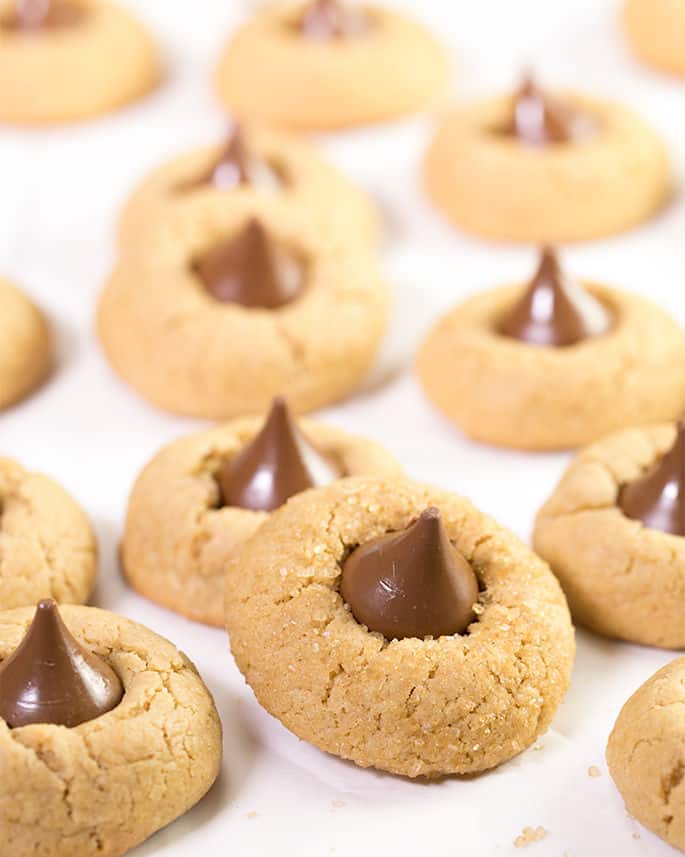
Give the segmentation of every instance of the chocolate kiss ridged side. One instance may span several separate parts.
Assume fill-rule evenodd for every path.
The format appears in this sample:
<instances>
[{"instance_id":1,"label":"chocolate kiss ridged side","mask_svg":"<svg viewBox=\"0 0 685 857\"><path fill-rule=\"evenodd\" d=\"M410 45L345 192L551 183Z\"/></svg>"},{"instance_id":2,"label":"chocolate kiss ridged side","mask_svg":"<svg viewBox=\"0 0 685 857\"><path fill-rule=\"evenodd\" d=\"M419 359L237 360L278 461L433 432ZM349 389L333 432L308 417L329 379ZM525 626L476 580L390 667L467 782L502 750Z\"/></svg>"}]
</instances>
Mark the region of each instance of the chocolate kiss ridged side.
<instances>
[{"instance_id":1,"label":"chocolate kiss ridged side","mask_svg":"<svg viewBox=\"0 0 685 857\"><path fill-rule=\"evenodd\" d=\"M678 422L676 438L672 447L646 474L632 482L623 486L619 494L618 502L619 506L627 517L641 521L649 528L680 536L685 535L685 421Z\"/></svg>"},{"instance_id":2,"label":"chocolate kiss ridged side","mask_svg":"<svg viewBox=\"0 0 685 857\"><path fill-rule=\"evenodd\" d=\"M121 681L111 667L77 641L65 626L53 599L46 599L39 602L32 622L24 638L17 648L0 666L0 715L11 728L41 723L73 727L102 715L114 708L121 700L123 693Z\"/></svg>"},{"instance_id":3,"label":"chocolate kiss ridged side","mask_svg":"<svg viewBox=\"0 0 685 857\"><path fill-rule=\"evenodd\" d=\"M343 474L310 443L295 424L284 399L278 396L273 402L263 428L251 442L233 459L227 463L217 476L224 506L234 506L257 511L271 511L281 506L292 496L309 488L322 486L335 480Z\"/></svg>"},{"instance_id":4,"label":"chocolate kiss ridged side","mask_svg":"<svg viewBox=\"0 0 685 857\"><path fill-rule=\"evenodd\" d=\"M295 258L274 245L260 221L252 217L240 232L226 241L211 248L195 262L194 270L210 294L219 301L236 303L253 308L275 309L293 300L301 290L303 278L302 266Z\"/></svg>"},{"instance_id":5,"label":"chocolate kiss ridged side","mask_svg":"<svg viewBox=\"0 0 685 857\"><path fill-rule=\"evenodd\" d=\"M450 543L438 509L430 506L403 531L388 534L372 540L355 549L346 560L342 570L341 593L358 622L390 639L462 634L475 617L473 608L478 598L478 582L472 567L463 555Z\"/></svg>"},{"instance_id":6,"label":"chocolate kiss ridged side","mask_svg":"<svg viewBox=\"0 0 685 857\"><path fill-rule=\"evenodd\" d=\"M516 339L531 345L556 347L569 346L588 338L600 335L610 327L611 320L609 314L602 304L576 282L568 278L561 269L555 251L550 248L543 248L537 272L520 299L510 308L499 324L498 333Z\"/></svg>"},{"instance_id":7,"label":"chocolate kiss ridged side","mask_svg":"<svg viewBox=\"0 0 685 857\"><path fill-rule=\"evenodd\" d=\"M517 138L527 145L540 146L552 143L562 143L570 141L573 136L573 116L568 109L545 94L536 84L530 75L525 75L518 90L513 97L513 110L511 120L505 129L506 133Z\"/></svg>"},{"instance_id":8,"label":"chocolate kiss ridged side","mask_svg":"<svg viewBox=\"0 0 685 857\"><path fill-rule=\"evenodd\" d=\"M367 16L357 9L350 8L337 0L312 0L305 9L300 19L299 26L300 31L306 38L323 40L352 37L361 33L369 26Z\"/></svg>"}]
</instances>

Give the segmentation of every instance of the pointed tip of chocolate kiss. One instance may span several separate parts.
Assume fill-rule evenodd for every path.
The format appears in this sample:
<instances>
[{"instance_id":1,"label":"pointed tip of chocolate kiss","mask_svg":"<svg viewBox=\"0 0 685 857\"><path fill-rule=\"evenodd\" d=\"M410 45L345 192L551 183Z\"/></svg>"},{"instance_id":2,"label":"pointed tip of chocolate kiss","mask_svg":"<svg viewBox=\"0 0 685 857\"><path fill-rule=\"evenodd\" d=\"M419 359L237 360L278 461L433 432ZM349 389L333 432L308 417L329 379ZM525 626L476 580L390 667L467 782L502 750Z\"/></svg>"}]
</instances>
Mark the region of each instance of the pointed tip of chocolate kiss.
<instances>
[{"instance_id":1,"label":"pointed tip of chocolate kiss","mask_svg":"<svg viewBox=\"0 0 685 857\"><path fill-rule=\"evenodd\" d=\"M221 302L233 302L249 308L278 309L296 298L303 286L304 272L302 262L288 251L279 247L272 239L260 219L253 216L246 221L236 234L212 247L194 262L193 270L211 296Z\"/></svg>"},{"instance_id":2,"label":"pointed tip of chocolate kiss","mask_svg":"<svg viewBox=\"0 0 685 857\"><path fill-rule=\"evenodd\" d=\"M91 652L75 639L62 620L57 604L52 598L46 598L38 602L28 630L15 650L0 665L0 715L11 728L41 723L73 727L102 715L114 708L122 698L123 687L119 678L109 665Z\"/></svg>"},{"instance_id":3,"label":"pointed tip of chocolate kiss","mask_svg":"<svg viewBox=\"0 0 685 857\"><path fill-rule=\"evenodd\" d=\"M436 637L464 633L474 618L473 607L478 598L478 581L471 566L463 555L450 543L439 509L430 505L403 530L378 537L362 544L351 553L343 565L341 583L341 594L358 622L390 639Z\"/></svg>"},{"instance_id":4,"label":"pointed tip of chocolate kiss","mask_svg":"<svg viewBox=\"0 0 685 857\"><path fill-rule=\"evenodd\" d=\"M529 69L524 69L519 85L512 96L513 112L504 129L507 134L518 138L522 143L533 146L542 146L550 144L569 142L573 137L573 115L567 107L548 95L539 85ZM531 110L531 102L535 106Z\"/></svg>"},{"instance_id":5,"label":"pointed tip of chocolate kiss","mask_svg":"<svg viewBox=\"0 0 685 857\"><path fill-rule=\"evenodd\" d=\"M217 476L223 506L230 506L253 510L270 512L284 504L291 496L313 487L318 487L328 484L341 476L341 471L305 437L292 417L286 400L278 395L272 402L262 428L248 444L221 468Z\"/></svg>"}]
</instances>

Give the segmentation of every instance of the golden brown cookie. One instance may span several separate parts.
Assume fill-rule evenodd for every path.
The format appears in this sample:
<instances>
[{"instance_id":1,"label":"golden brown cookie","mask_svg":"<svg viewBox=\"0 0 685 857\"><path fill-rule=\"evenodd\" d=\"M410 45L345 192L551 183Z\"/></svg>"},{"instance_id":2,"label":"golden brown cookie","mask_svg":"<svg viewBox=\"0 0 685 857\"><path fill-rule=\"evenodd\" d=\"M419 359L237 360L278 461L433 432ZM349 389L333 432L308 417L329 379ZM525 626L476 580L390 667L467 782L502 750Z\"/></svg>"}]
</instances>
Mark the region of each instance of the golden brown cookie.
<instances>
[{"instance_id":1,"label":"golden brown cookie","mask_svg":"<svg viewBox=\"0 0 685 857\"><path fill-rule=\"evenodd\" d=\"M16 462L6 458L0 458L0 584L0 610L35 604L40 598L51 597L59 602L80 603L87 601L94 585L97 569L97 544L88 519L76 502L53 480L41 474L28 472Z\"/></svg>"},{"instance_id":2,"label":"golden brown cookie","mask_svg":"<svg viewBox=\"0 0 685 857\"><path fill-rule=\"evenodd\" d=\"M424 166L425 186L432 200L455 225L475 234L502 240L562 242L591 239L625 230L650 217L664 202L672 184L666 148L657 134L633 111L617 103L566 93L556 95L590 125L587 135L564 142L552 142L548 145L527 145L513 135L501 132L511 112L511 96L498 97L457 108L444 119L428 150Z\"/></svg>"},{"instance_id":3,"label":"golden brown cookie","mask_svg":"<svg viewBox=\"0 0 685 857\"><path fill-rule=\"evenodd\" d=\"M24 398L46 379L52 367L52 343L47 321L42 312L18 289L0 277L0 312L4 321L3 337L0 343L0 408L6 407Z\"/></svg>"},{"instance_id":4,"label":"golden brown cookie","mask_svg":"<svg viewBox=\"0 0 685 857\"><path fill-rule=\"evenodd\" d=\"M363 767L371 766L412 777L479 772L503 763L529 746L548 726L568 686L574 651L574 636L565 599L550 569L513 535L457 495L409 481L357 477L298 495L269 519L255 536L246 542L227 566L226 617L234 658L262 705L300 738ZM388 640L358 623L340 594L341 566L354 548L384 534L402 530L430 506L437 506L450 540L475 570L481 589L476 618L462 635Z\"/></svg>"},{"instance_id":5,"label":"golden brown cookie","mask_svg":"<svg viewBox=\"0 0 685 857\"><path fill-rule=\"evenodd\" d=\"M123 570L132 586L148 598L198 621L219 626L224 624L223 606L225 566L231 554L269 518L268 512L223 504L217 477L220 470L251 442L264 423L264 417L237 420L222 426L177 440L159 452L140 474L131 493L121 554ZM401 473L400 465L383 447L369 440L311 420L298 420L301 430L321 451L336 461L344 475L363 474L395 476Z\"/></svg>"},{"instance_id":6,"label":"golden brown cookie","mask_svg":"<svg viewBox=\"0 0 685 857\"><path fill-rule=\"evenodd\" d=\"M170 643L143 626L103 610L65 605L60 611L66 624L78 641L109 664L123 683L124 695L115 709L73 728L48 724L33 724L12 729L0 718L0 754L4 774L0 779L0 827L4 852L13 857L91 857L119 857L192 807L206 793L218 774L221 757L221 726L212 698L191 662ZM35 612L31 607L0 613L0 660L6 659L20 643Z\"/></svg>"},{"instance_id":7,"label":"golden brown cookie","mask_svg":"<svg viewBox=\"0 0 685 857\"><path fill-rule=\"evenodd\" d=\"M301 3L269 4L234 34L220 59L215 75L220 100L238 117L268 124L301 128L334 128L392 119L428 106L446 86L449 68L447 57L441 45L415 21L382 7L363 7L360 31L348 34L317 32L302 34L300 22L310 6Z\"/></svg>"},{"instance_id":8,"label":"golden brown cookie","mask_svg":"<svg viewBox=\"0 0 685 857\"><path fill-rule=\"evenodd\" d=\"M357 243L345 248L322 246L320 239L282 209L261 213L259 222L233 206L215 208L207 221L187 223L183 232L168 230L143 254L123 255L100 300L97 326L106 353L114 369L143 396L160 407L183 414L217 419L265 412L275 394L284 394L295 412L307 412L340 399L360 383L375 357L386 323L389 298L372 249ZM223 300L210 293L198 274L198 262L235 243L256 243L269 241L268 258L248 267L258 279L257 269L273 266L273 247L295 263L302 277L297 295L276 307L248 306L231 299Z\"/></svg>"},{"instance_id":9,"label":"golden brown cookie","mask_svg":"<svg viewBox=\"0 0 685 857\"><path fill-rule=\"evenodd\" d=\"M685 768L685 658L680 657L659 670L638 689L624 705L617 719L607 745L606 756L611 774L625 802L626 808L637 820L674 847L685 852L685 787L683 775Z\"/></svg>"},{"instance_id":10,"label":"golden brown cookie","mask_svg":"<svg viewBox=\"0 0 685 857\"><path fill-rule=\"evenodd\" d=\"M176 157L155 170L133 194L122 212L119 230L121 252L129 253L140 246L142 252L148 253L150 234L163 227L183 234L188 224L203 223L212 218L212 211L228 206L253 211L275 209L282 218L301 218L302 228L323 242L354 243L358 240L374 244L380 231L377 213L369 198L340 172L323 160L311 145L290 135L267 129L250 127L241 129L238 143L246 160L256 161L255 180L227 188L212 180L212 174L227 147L217 146L192 151Z\"/></svg>"},{"instance_id":11,"label":"golden brown cookie","mask_svg":"<svg viewBox=\"0 0 685 857\"><path fill-rule=\"evenodd\" d=\"M13 0L5 0L0 7L0 121L24 124L48 123L78 120L110 111L145 94L157 84L160 74L157 53L151 38L139 22L123 9L102 0L54 0L50 3L27 2L23 5L42 9L51 7L46 21L41 24L39 14L32 25L21 25Z\"/></svg>"},{"instance_id":12,"label":"golden brown cookie","mask_svg":"<svg viewBox=\"0 0 685 857\"><path fill-rule=\"evenodd\" d=\"M685 4L680 0L626 0L622 8L621 21L632 50L644 62L660 70L681 76L685 75L685 55L682 50L685 39Z\"/></svg>"},{"instance_id":13,"label":"golden brown cookie","mask_svg":"<svg viewBox=\"0 0 685 857\"><path fill-rule=\"evenodd\" d=\"M639 643L670 648L685 648L685 538L650 528L638 520L627 517L618 502L622 487L632 483L650 469L673 445L676 429L670 424L631 429L616 433L581 451L570 465L553 494L538 513L533 538L534 549L550 563L566 594L575 620L599 633Z\"/></svg>"},{"instance_id":14,"label":"golden brown cookie","mask_svg":"<svg viewBox=\"0 0 685 857\"><path fill-rule=\"evenodd\" d=\"M426 395L451 420L473 438L493 444L524 449L557 449L585 444L621 427L674 419L685 410L685 334L669 315L646 299L630 293L585 281L583 287L611 311L612 321L609 331L566 347L534 346L502 334L497 330L503 316L522 293L523 285L501 287L473 296L441 318L427 336L418 355L417 370Z\"/></svg>"}]
</instances>

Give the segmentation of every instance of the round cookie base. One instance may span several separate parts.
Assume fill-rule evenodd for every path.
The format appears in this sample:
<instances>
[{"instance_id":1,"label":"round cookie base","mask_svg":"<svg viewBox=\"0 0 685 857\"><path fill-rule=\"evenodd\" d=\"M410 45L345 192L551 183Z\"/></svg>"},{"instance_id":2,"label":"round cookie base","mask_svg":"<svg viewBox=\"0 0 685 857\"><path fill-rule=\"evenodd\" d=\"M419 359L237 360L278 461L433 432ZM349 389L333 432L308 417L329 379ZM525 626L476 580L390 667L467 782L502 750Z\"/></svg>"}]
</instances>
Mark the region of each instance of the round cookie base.
<instances>
[{"instance_id":1,"label":"round cookie base","mask_svg":"<svg viewBox=\"0 0 685 857\"><path fill-rule=\"evenodd\" d=\"M636 114L620 105L567 95L572 103L597 119L597 136L588 140L542 148L525 147L515 139L504 137L493 130L501 127L507 115L508 98L494 99L455 111L445 119L429 147L424 162L424 182L429 197L451 222L468 232L494 240L551 243L571 242L598 238L622 232L648 219L664 205L672 190L671 170L663 141Z\"/></svg>"},{"instance_id":2,"label":"round cookie base","mask_svg":"<svg viewBox=\"0 0 685 857\"><path fill-rule=\"evenodd\" d=\"M460 497L406 480L382 480L358 477L345 479L325 488L302 493L278 510L232 559L227 568L226 617L233 655L260 703L298 737L362 767L373 767L409 777L428 777L484 771L502 763L524 750L547 728L567 688L574 654L573 630L563 594L548 567L517 539ZM465 634L436 638L388 640L357 623L339 593L341 565L351 549L383 533L402 530L430 504L438 507L450 538L474 567L482 587L478 617Z\"/></svg>"},{"instance_id":3,"label":"round cookie base","mask_svg":"<svg viewBox=\"0 0 685 857\"><path fill-rule=\"evenodd\" d=\"M685 539L645 527L641 522L627 518L617 504L620 487L642 475L673 443L675 429L672 424L626 430L609 436L581 451L568 467L555 491L537 514L533 536L534 550L549 563L564 589L575 621L602 635L645 645L676 649L685 648Z\"/></svg>"},{"instance_id":4,"label":"round cookie base","mask_svg":"<svg viewBox=\"0 0 685 857\"><path fill-rule=\"evenodd\" d=\"M584 286L615 313L613 326L607 333L566 348L534 347L497 334L497 322L525 285L503 287L473 296L441 318L428 334L419 351L416 368L425 394L444 415L475 440L500 446L528 450L555 450L583 445L627 425L640 425L674 419L685 410L685 333L663 310L640 296L587 282Z\"/></svg>"},{"instance_id":5,"label":"round cookie base","mask_svg":"<svg viewBox=\"0 0 685 857\"><path fill-rule=\"evenodd\" d=\"M218 508L219 494L214 474L256 435L264 423L262 417L243 419L180 439L160 451L143 470L132 489L120 555L122 568L130 585L145 597L193 620L220 627L224 627L225 566L231 556L269 517L268 513L232 507ZM301 419L298 424L304 435L349 475L363 474L392 477L401 475L402 469L394 457L375 442L311 420Z\"/></svg>"},{"instance_id":6,"label":"round cookie base","mask_svg":"<svg viewBox=\"0 0 685 857\"><path fill-rule=\"evenodd\" d=\"M2 27L1 20L11 14L14 4L5 2L0 8L0 121L23 125L44 125L84 120L108 113L145 95L157 86L161 76L157 50L149 34L137 20L122 8L101 0L69 0L84 8L83 19L72 26L30 33L15 33Z\"/></svg>"},{"instance_id":7,"label":"round cookie base","mask_svg":"<svg viewBox=\"0 0 685 857\"><path fill-rule=\"evenodd\" d=\"M124 686L124 697L112 711L73 728L40 723L11 730L0 718L0 754L4 771L0 783L0 824L3 851L13 857L120 857L192 807L207 791L218 776L222 749L220 720L210 694L190 661L166 640L141 625L98 608L63 606L59 612L72 633L116 671ZM4 658L20 644L36 608L0 612L0 659Z\"/></svg>"},{"instance_id":8,"label":"round cookie base","mask_svg":"<svg viewBox=\"0 0 685 857\"><path fill-rule=\"evenodd\" d=\"M606 757L611 775L625 802L626 808L639 822L676 848L685 851L685 782L683 776L685 769L685 720L683 716L685 701L685 658L680 657L658 671L639 688L624 705L617 719L607 744Z\"/></svg>"}]
</instances>

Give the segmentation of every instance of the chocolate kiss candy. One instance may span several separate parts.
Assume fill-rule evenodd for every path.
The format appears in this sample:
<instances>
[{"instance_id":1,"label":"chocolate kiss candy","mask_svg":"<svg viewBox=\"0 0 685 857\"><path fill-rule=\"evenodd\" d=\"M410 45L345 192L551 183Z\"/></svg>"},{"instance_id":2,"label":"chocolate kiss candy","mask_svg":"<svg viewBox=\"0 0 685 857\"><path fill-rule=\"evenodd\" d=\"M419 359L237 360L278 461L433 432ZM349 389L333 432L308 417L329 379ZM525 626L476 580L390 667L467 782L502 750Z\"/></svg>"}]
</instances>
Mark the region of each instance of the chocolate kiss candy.
<instances>
[{"instance_id":1,"label":"chocolate kiss candy","mask_svg":"<svg viewBox=\"0 0 685 857\"><path fill-rule=\"evenodd\" d=\"M573 116L567 108L547 96L536 84L530 75L525 75L519 89L513 97L513 116L505 132L516 137L522 142L529 145L540 146L552 143L562 143L570 141L573 136Z\"/></svg>"},{"instance_id":2,"label":"chocolate kiss candy","mask_svg":"<svg viewBox=\"0 0 685 857\"><path fill-rule=\"evenodd\" d=\"M194 269L210 294L219 301L239 303L245 307L275 309L293 300L302 287L302 267L297 260L276 247L259 221L253 217L240 232L226 242L215 246L196 262Z\"/></svg>"},{"instance_id":3,"label":"chocolate kiss candy","mask_svg":"<svg viewBox=\"0 0 685 857\"><path fill-rule=\"evenodd\" d=\"M342 572L341 593L358 622L384 635L387 639L462 634L475 617L473 608L478 598L478 582L472 567L461 553L450 543L438 509L430 506L403 531L375 538L355 549L345 561Z\"/></svg>"},{"instance_id":4,"label":"chocolate kiss candy","mask_svg":"<svg viewBox=\"0 0 685 857\"><path fill-rule=\"evenodd\" d=\"M498 329L500 334L517 339L530 345L558 347L572 345L585 339L603 334L610 327L610 316L604 306L577 283L566 276L561 269L556 254L552 248L542 248L538 270L524 293L503 318Z\"/></svg>"},{"instance_id":5,"label":"chocolate kiss candy","mask_svg":"<svg viewBox=\"0 0 685 857\"><path fill-rule=\"evenodd\" d=\"M17 648L0 666L0 715L11 728L40 723L54 724L72 727L93 719L113 709L123 697L123 687L116 673L102 660L79 643L66 628L52 599L44 599L38 603L33 620L24 638Z\"/></svg>"},{"instance_id":6,"label":"chocolate kiss candy","mask_svg":"<svg viewBox=\"0 0 685 857\"><path fill-rule=\"evenodd\" d=\"M307 489L328 484L343 475L304 436L291 418L286 402L283 398L277 397L273 401L270 411L263 427L253 440L231 461L226 464L218 476L224 506L232 506L259 511L271 511L283 505L291 496Z\"/></svg>"},{"instance_id":7,"label":"chocolate kiss candy","mask_svg":"<svg viewBox=\"0 0 685 857\"><path fill-rule=\"evenodd\" d=\"M14 24L18 29L34 30L46 27L70 25L76 22L81 15L82 10L74 4L59 2L55 0L17 0Z\"/></svg>"},{"instance_id":8,"label":"chocolate kiss candy","mask_svg":"<svg viewBox=\"0 0 685 857\"><path fill-rule=\"evenodd\" d=\"M680 536L685 535L685 420L678 422L676 438L672 447L645 475L622 487L618 500L619 506L627 517L641 521L649 528Z\"/></svg>"},{"instance_id":9,"label":"chocolate kiss candy","mask_svg":"<svg viewBox=\"0 0 685 857\"><path fill-rule=\"evenodd\" d=\"M251 184L250 169L250 161L240 126L236 125L232 129L225 146L218 158L210 168L194 185L202 185L211 184L223 190L231 190L242 185Z\"/></svg>"},{"instance_id":10,"label":"chocolate kiss candy","mask_svg":"<svg viewBox=\"0 0 685 857\"><path fill-rule=\"evenodd\" d=\"M307 7L301 17L299 24L300 32L307 38L324 40L331 39L352 37L361 33L368 28L368 18L359 10L350 8L336 0L313 0Z\"/></svg>"}]
</instances>

